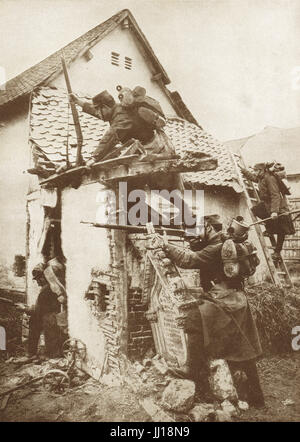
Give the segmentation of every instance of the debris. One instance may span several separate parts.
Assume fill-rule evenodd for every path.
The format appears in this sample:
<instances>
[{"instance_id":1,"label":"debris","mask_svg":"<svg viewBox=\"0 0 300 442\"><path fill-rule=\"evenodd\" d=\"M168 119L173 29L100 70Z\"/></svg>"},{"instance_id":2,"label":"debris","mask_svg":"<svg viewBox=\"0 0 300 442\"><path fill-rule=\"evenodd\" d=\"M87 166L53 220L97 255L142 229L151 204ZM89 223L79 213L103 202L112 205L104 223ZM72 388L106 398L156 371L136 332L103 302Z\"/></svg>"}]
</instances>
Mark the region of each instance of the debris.
<instances>
[{"instance_id":1,"label":"debris","mask_svg":"<svg viewBox=\"0 0 300 442\"><path fill-rule=\"evenodd\" d=\"M192 408L192 409L189 413L189 414L193 419L196 422L206 422L210 421L211 422L215 420L215 410L213 404L203 403L199 404Z\"/></svg>"},{"instance_id":2,"label":"debris","mask_svg":"<svg viewBox=\"0 0 300 442\"><path fill-rule=\"evenodd\" d=\"M240 401L239 399L237 406L238 404L238 408L242 411L247 411L249 408L249 406L247 402L244 401Z\"/></svg>"},{"instance_id":3,"label":"debris","mask_svg":"<svg viewBox=\"0 0 300 442\"><path fill-rule=\"evenodd\" d=\"M11 393L8 393L2 400L2 402L0 406L0 411L3 411L6 407L8 403L9 399L11 395Z\"/></svg>"},{"instance_id":4,"label":"debris","mask_svg":"<svg viewBox=\"0 0 300 442\"><path fill-rule=\"evenodd\" d=\"M143 372L144 370L145 372L145 367L138 362L136 361L134 365L134 367L135 371L139 374Z\"/></svg>"},{"instance_id":5,"label":"debris","mask_svg":"<svg viewBox=\"0 0 300 442\"><path fill-rule=\"evenodd\" d=\"M230 401L226 399L221 404L222 410L226 413L227 413L232 416L237 416L238 413L236 408Z\"/></svg>"},{"instance_id":6,"label":"debris","mask_svg":"<svg viewBox=\"0 0 300 442\"><path fill-rule=\"evenodd\" d=\"M62 409L58 414L56 418L55 417L55 421L57 421L63 416L64 412Z\"/></svg>"},{"instance_id":7,"label":"debris","mask_svg":"<svg viewBox=\"0 0 300 442\"><path fill-rule=\"evenodd\" d=\"M210 369L211 373L209 377L209 382L211 389L213 395L219 400L223 400L227 399L233 401L237 401L237 393L233 383L232 377L227 363L225 360L219 359L217 360L212 360L210 363Z\"/></svg>"},{"instance_id":8,"label":"debris","mask_svg":"<svg viewBox=\"0 0 300 442\"><path fill-rule=\"evenodd\" d=\"M117 377L112 373L107 373L109 374L104 374L101 378L100 382L110 387L119 386L123 383L122 382L121 379Z\"/></svg>"},{"instance_id":9,"label":"debris","mask_svg":"<svg viewBox=\"0 0 300 442\"><path fill-rule=\"evenodd\" d=\"M282 401L282 404L285 406L295 405L295 402L294 401L290 399L285 399L287 400Z\"/></svg>"},{"instance_id":10,"label":"debris","mask_svg":"<svg viewBox=\"0 0 300 442\"><path fill-rule=\"evenodd\" d=\"M0 393L0 398L6 395L24 387L34 382L36 382L42 379L45 376L39 376L37 377L32 379L26 382L16 386L6 391L7 392Z\"/></svg>"},{"instance_id":11,"label":"debris","mask_svg":"<svg viewBox=\"0 0 300 442\"><path fill-rule=\"evenodd\" d=\"M143 361L144 368L145 367L150 367L152 363L151 359L149 358L145 358Z\"/></svg>"},{"instance_id":12,"label":"debris","mask_svg":"<svg viewBox=\"0 0 300 442\"><path fill-rule=\"evenodd\" d=\"M216 421L219 422L231 422L232 420L232 419L231 415L227 413L222 410L217 410L216 413Z\"/></svg>"},{"instance_id":13,"label":"debris","mask_svg":"<svg viewBox=\"0 0 300 442\"><path fill-rule=\"evenodd\" d=\"M144 399L139 401L140 404L149 415L151 417L154 422L175 422L175 420L167 413L163 410L150 398L146 398Z\"/></svg>"},{"instance_id":14,"label":"debris","mask_svg":"<svg viewBox=\"0 0 300 442\"><path fill-rule=\"evenodd\" d=\"M195 392L195 383L189 380L173 379L165 389L162 396L162 406L168 410L172 410L176 412L186 412L192 408L194 402Z\"/></svg>"},{"instance_id":15,"label":"debris","mask_svg":"<svg viewBox=\"0 0 300 442\"><path fill-rule=\"evenodd\" d=\"M16 365L23 365L31 363L35 358L35 356L31 357L24 356L22 357L12 358L11 363L14 363Z\"/></svg>"},{"instance_id":16,"label":"debris","mask_svg":"<svg viewBox=\"0 0 300 442\"><path fill-rule=\"evenodd\" d=\"M162 375L166 375L169 370L169 368L165 362L164 359L159 359L153 358L152 361L153 365Z\"/></svg>"},{"instance_id":17,"label":"debris","mask_svg":"<svg viewBox=\"0 0 300 442\"><path fill-rule=\"evenodd\" d=\"M155 353L153 349L151 348L149 348L146 352L144 356L145 359L143 360L148 359L152 360L151 359L155 356Z\"/></svg>"}]
</instances>

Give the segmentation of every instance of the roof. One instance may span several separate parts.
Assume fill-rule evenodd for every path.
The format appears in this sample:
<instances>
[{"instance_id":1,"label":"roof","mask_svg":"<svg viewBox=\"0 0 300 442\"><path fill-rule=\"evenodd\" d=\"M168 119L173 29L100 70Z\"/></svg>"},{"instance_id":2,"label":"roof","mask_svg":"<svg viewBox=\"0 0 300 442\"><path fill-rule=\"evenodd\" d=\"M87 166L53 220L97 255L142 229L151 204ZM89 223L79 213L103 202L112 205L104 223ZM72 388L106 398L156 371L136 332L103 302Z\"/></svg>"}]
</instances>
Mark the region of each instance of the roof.
<instances>
[{"instance_id":1,"label":"roof","mask_svg":"<svg viewBox=\"0 0 300 442\"><path fill-rule=\"evenodd\" d=\"M252 165L258 162L271 161L275 160L284 164L286 170L288 175L300 174L300 127L284 129L281 128L268 126L260 132L249 137L239 140L235 140L224 143L229 146L233 143L240 141L239 145L239 149L247 165Z\"/></svg>"},{"instance_id":2,"label":"roof","mask_svg":"<svg viewBox=\"0 0 300 442\"><path fill-rule=\"evenodd\" d=\"M30 139L35 145L39 162L42 166L51 168L55 166L64 164L66 159L66 146L68 141L69 149L69 161L74 164L76 159L77 140L71 113L68 104L68 98L64 89L49 88L45 87L36 91L32 99L32 105L30 119ZM199 151L210 155L218 159L218 166L216 170L182 174L185 182L191 186L198 187L202 185L230 187L238 192L240 191L229 150L199 127L178 117L168 118L165 131L170 138L178 154ZM92 152L97 146L100 139L109 126L107 123L81 111L78 106L79 117L83 136L82 154L85 161L90 158Z\"/></svg>"},{"instance_id":3,"label":"roof","mask_svg":"<svg viewBox=\"0 0 300 442\"><path fill-rule=\"evenodd\" d=\"M161 74L164 84L169 84L170 80L151 47L135 20L133 16L129 10L124 9L107 20L100 24L43 60L12 79L6 82L4 90L0 90L0 106L10 103L20 97L27 95L37 87L45 82L51 77L58 75L61 71L61 57L64 56L67 64L86 51L119 25L127 17L132 27L131 28L135 35L142 44L148 56L156 68L157 72Z\"/></svg>"}]
</instances>

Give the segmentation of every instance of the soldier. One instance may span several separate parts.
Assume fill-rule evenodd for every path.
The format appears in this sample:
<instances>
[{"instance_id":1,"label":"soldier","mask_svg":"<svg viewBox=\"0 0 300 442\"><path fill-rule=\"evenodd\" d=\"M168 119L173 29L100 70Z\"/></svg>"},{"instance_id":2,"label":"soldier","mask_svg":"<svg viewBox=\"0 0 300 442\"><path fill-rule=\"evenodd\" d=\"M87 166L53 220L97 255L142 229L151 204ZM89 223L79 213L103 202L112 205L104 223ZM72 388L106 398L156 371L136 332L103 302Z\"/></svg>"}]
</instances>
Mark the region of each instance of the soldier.
<instances>
[{"instance_id":1,"label":"soldier","mask_svg":"<svg viewBox=\"0 0 300 442\"><path fill-rule=\"evenodd\" d=\"M44 332L46 356L53 358L60 356L60 330L57 324L56 318L56 314L60 312L60 304L55 293L53 293L44 275L45 265L41 263L34 267L32 272L33 278L41 288L35 305L33 310L29 312L30 316L29 325L28 350L28 356L32 357L37 355L39 338L42 332Z\"/></svg>"},{"instance_id":2,"label":"soldier","mask_svg":"<svg viewBox=\"0 0 300 442\"><path fill-rule=\"evenodd\" d=\"M239 272L232 277L227 277L224 270L228 264L224 264L224 255L231 261L238 260L232 239L224 254L223 246L224 242L227 238L221 231L216 232L210 222L209 218L206 218L203 231L198 237L199 245L195 247L198 251L193 251L187 248L178 247L168 244L166 237L158 239L160 245L164 250L167 256L181 268L199 269L201 282L205 295L199 298L198 311L187 319L187 342L188 352L187 365L176 374L192 378L198 383L200 367L204 365L208 357L225 359L232 370L238 368L244 371L247 376L247 393L249 405L259 407L264 406L264 399L256 366L256 359L262 352L257 330L245 294L243 281L245 273L243 263L247 252L238 265ZM240 241L244 240L242 235ZM240 242L241 251L243 247Z\"/></svg>"},{"instance_id":3,"label":"soldier","mask_svg":"<svg viewBox=\"0 0 300 442\"><path fill-rule=\"evenodd\" d=\"M112 96L106 90L93 97L92 104L87 101L80 100L75 94L70 94L70 98L77 104L82 107L83 111L110 123L110 127L101 139L97 148L93 153L93 160L86 165L90 165L103 159L119 142L124 143L133 138L138 140L143 144L150 142L154 136L154 129L162 127L165 123L162 118L163 114L159 116L157 111L155 112L139 103L142 101L140 88L138 86L136 98L130 89L118 87L119 97L121 103L117 104Z\"/></svg>"},{"instance_id":4,"label":"soldier","mask_svg":"<svg viewBox=\"0 0 300 442\"><path fill-rule=\"evenodd\" d=\"M276 246L273 254L273 258L276 262L281 259L281 253L285 238L285 235L291 235L295 233L293 223L290 215L285 215L278 218L276 217L280 214L289 211L286 195L290 193L289 192L281 181L281 178L274 173L272 173L266 163L258 163L253 166L254 173L251 172L246 169L242 169L243 175L248 179L254 182L258 183L259 196L261 200L260 204L252 208L253 213L261 219L272 217L272 220L265 222L267 232L263 233L267 236L277 234Z\"/></svg>"}]
</instances>

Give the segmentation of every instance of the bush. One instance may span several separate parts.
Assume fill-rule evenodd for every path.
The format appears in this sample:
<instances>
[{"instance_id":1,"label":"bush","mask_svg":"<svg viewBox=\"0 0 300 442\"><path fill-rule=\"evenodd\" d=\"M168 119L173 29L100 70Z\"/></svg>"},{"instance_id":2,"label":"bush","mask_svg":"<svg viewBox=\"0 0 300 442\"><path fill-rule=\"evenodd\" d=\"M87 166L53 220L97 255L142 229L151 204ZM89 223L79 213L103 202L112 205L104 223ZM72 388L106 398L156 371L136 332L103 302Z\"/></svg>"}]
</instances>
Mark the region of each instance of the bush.
<instances>
[{"instance_id":1,"label":"bush","mask_svg":"<svg viewBox=\"0 0 300 442\"><path fill-rule=\"evenodd\" d=\"M300 325L300 299L299 295L268 283L264 283L253 287L247 287L246 291L251 309L256 323L264 352L274 354L293 350L291 345L292 337L291 331L294 326Z\"/></svg>"}]
</instances>

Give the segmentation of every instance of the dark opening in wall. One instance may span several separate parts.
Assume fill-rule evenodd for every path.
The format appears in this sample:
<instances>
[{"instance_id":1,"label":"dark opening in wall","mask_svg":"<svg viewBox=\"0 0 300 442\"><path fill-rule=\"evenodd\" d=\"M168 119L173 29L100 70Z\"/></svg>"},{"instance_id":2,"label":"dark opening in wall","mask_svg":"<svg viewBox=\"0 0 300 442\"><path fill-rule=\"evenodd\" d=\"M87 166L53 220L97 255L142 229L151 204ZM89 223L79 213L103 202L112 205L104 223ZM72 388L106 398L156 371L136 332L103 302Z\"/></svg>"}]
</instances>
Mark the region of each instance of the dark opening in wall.
<instances>
[{"instance_id":1,"label":"dark opening in wall","mask_svg":"<svg viewBox=\"0 0 300 442\"><path fill-rule=\"evenodd\" d=\"M13 269L15 276L20 277L21 277L25 276L25 272L26 266L25 256L21 255L15 255L15 261L14 259Z\"/></svg>"},{"instance_id":2,"label":"dark opening in wall","mask_svg":"<svg viewBox=\"0 0 300 442\"><path fill-rule=\"evenodd\" d=\"M105 312L107 307L107 304L106 299L109 294L109 292L106 285L103 283L97 282L99 281L92 280L85 294L85 299L91 301L95 304L95 307L101 312Z\"/></svg>"},{"instance_id":3,"label":"dark opening in wall","mask_svg":"<svg viewBox=\"0 0 300 442\"><path fill-rule=\"evenodd\" d=\"M147 304L142 303L142 289L133 287L129 289L128 296L128 357L131 359L142 359L146 352L148 352L151 348L155 353L155 346L150 322L148 320L145 315L148 308Z\"/></svg>"}]
</instances>

